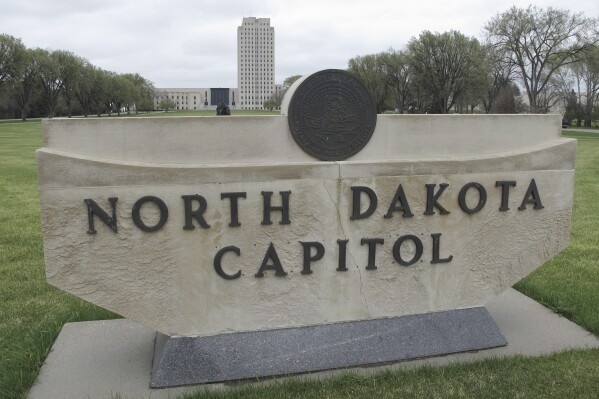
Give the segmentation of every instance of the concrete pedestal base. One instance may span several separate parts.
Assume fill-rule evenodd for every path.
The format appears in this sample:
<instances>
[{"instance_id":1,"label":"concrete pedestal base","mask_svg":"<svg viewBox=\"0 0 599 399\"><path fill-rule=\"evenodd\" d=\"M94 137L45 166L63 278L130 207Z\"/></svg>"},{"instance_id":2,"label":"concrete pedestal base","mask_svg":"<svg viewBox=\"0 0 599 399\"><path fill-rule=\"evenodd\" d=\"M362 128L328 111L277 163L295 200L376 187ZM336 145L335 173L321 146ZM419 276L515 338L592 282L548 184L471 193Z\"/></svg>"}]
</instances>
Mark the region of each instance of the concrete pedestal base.
<instances>
[{"instance_id":1,"label":"concrete pedestal base","mask_svg":"<svg viewBox=\"0 0 599 399\"><path fill-rule=\"evenodd\" d=\"M205 385L200 388L192 386L160 389L151 389L150 384L156 332L127 320L70 323L65 325L45 363L36 382L29 393L30 399L73 398L105 399L118 394L124 398L175 398L181 394L199 389L216 389L248 383L244 381L236 383L217 383ZM486 308L508 342L507 346L480 351L433 357L371 367L354 367L351 372L368 374L385 369L394 369L428 364L441 365L453 362L466 362L494 356L507 356L517 354L531 356L546 354L567 349L599 347L599 339L578 326L519 293L510 289L489 303ZM348 370L334 370L308 374L301 378L322 378Z\"/></svg>"}]
</instances>

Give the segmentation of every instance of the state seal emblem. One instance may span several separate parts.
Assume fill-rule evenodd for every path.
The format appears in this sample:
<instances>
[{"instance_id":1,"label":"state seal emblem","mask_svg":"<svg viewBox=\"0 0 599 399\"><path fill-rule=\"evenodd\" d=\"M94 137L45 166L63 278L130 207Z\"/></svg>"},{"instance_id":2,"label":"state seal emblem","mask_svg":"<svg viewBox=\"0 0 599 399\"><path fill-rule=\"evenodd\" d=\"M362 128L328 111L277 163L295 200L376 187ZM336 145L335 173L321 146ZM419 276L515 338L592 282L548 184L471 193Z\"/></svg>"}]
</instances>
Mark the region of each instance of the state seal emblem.
<instances>
[{"instance_id":1,"label":"state seal emblem","mask_svg":"<svg viewBox=\"0 0 599 399\"><path fill-rule=\"evenodd\" d=\"M346 71L331 69L314 73L303 80L296 89L290 102L288 113L288 122L291 133L298 145L307 153L321 160L336 161L348 158L356 154L365 147L374 132L377 115L373 100L361 80Z\"/></svg>"}]
</instances>

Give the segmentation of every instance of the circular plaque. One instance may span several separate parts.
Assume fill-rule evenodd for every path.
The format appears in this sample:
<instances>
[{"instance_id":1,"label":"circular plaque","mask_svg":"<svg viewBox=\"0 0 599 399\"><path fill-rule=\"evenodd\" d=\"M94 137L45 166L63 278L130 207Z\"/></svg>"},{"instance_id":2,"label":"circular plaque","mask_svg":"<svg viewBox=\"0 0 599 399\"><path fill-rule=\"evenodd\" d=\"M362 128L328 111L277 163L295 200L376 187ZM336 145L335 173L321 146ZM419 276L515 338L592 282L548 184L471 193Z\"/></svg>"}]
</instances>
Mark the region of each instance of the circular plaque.
<instances>
[{"instance_id":1,"label":"circular plaque","mask_svg":"<svg viewBox=\"0 0 599 399\"><path fill-rule=\"evenodd\" d=\"M351 74L342 70L329 69L321 71L308 76L296 89L290 102L288 113L288 123L293 137L299 146L307 153L321 160L334 161L346 159L358 153L369 141L374 131L376 124L376 108L368 91L361 81Z\"/></svg>"}]
</instances>

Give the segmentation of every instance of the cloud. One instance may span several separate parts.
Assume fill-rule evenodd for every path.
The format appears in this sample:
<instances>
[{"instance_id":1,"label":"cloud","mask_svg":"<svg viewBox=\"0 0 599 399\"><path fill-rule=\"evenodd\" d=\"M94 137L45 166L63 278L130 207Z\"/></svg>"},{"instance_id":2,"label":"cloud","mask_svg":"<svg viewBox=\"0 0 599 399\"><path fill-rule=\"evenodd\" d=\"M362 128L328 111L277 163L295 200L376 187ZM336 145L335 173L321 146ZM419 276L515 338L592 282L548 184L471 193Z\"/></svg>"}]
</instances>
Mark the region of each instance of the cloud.
<instances>
[{"instance_id":1,"label":"cloud","mask_svg":"<svg viewBox=\"0 0 599 399\"><path fill-rule=\"evenodd\" d=\"M0 18L1 31L21 38L26 46L68 50L90 60L95 66L121 73L136 72L151 80L159 87L237 87L236 29L244 16L270 17L275 30L275 55L276 81L281 82L290 75L301 74L328 68L345 68L349 59L356 56L383 51L391 47L398 49L425 30L442 32L453 29L479 38L485 22L508 7L489 0L471 1L422 1L416 2L349 0L288 0L284 2L269 0L194 1L190 0L157 1L153 0L104 1L56 0L21 0L2 4ZM571 11L584 11L587 16L599 16L599 3L595 0L574 0L566 5ZM554 0L536 1L538 6L563 8L563 4ZM517 6L526 7L530 0L514 0Z\"/></svg>"}]
</instances>

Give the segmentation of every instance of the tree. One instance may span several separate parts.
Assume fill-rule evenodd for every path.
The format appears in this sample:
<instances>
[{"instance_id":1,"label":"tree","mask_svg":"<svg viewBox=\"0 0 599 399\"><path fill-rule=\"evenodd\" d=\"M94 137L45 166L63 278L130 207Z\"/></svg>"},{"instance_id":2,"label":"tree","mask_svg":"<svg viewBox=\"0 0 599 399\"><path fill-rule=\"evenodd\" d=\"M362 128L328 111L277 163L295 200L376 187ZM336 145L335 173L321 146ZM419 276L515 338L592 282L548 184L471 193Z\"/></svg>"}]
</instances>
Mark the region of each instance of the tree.
<instances>
[{"instance_id":1,"label":"tree","mask_svg":"<svg viewBox=\"0 0 599 399\"><path fill-rule=\"evenodd\" d=\"M562 67L577 61L591 46L599 41L597 33L597 20L585 17L582 12L573 14L568 11L550 8L545 10L532 5L523 10L514 6L507 11L499 14L486 24L485 29L489 42L509 55L509 59L518 69L521 81L525 88L528 96L531 113L537 113L540 109L540 102L543 92L547 98L547 89L554 74Z\"/></svg>"},{"instance_id":2,"label":"tree","mask_svg":"<svg viewBox=\"0 0 599 399\"><path fill-rule=\"evenodd\" d=\"M167 112L171 109L173 109L175 108L175 104L173 100L169 99L162 99L159 104L160 109L166 110L164 111Z\"/></svg>"},{"instance_id":3,"label":"tree","mask_svg":"<svg viewBox=\"0 0 599 399\"><path fill-rule=\"evenodd\" d=\"M512 83L514 70L514 65L509 58L503 49L497 48L491 45L486 45L485 52L489 67L487 77L486 92L481 100L484 109L486 113L494 113L494 104L500 94L504 96L511 91L508 86Z\"/></svg>"},{"instance_id":4,"label":"tree","mask_svg":"<svg viewBox=\"0 0 599 399\"><path fill-rule=\"evenodd\" d=\"M94 85L96 72L96 68L87 60L82 60L82 64L80 72L80 77L77 82L75 93L78 101L82 108L83 114L86 118L92 112L92 108L94 104L94 97L96 94L94 91Z\"/></svg>"},{"instance_id":5,"label":"tree","mask_svg":"<svg viewBox=\"0 0 599 399\"><path fill-rule=\"evenodd\" d=\"M277 101L271 98L268 99L263 102L263 108L267 109L271 111L274 110L272 109L278 106L278 105Z\"/></svg>"},{"instance_id":6,"label":"tree","mask_svg":"<svg viewBox=\"0 0 599 399\"><path fill-rule=\"evenodd\" d=\"M132 106L137 114L140 107L143 102L147 108L148 103L152 105L155 89L152 83L136 73L134 74L124 74L123 77L130 82L131 86L129 101L126 105L127 113L130 114Z\"/></svg>"},{"instance_id":7,"label":"tree","mask_svg":"<svg viewBox=\"0 0 599 399\"><path fill-rule=\"evenodd\" d=\"M348 71L352 73L362 80L372 97L376 107L377 113L382 113L385 107L385 103L389 92L389 88L386 83L385 76L380 60L380 54L370 54L372 55L358 56L349 60L348 65Z\"/></svg>"},{"instance_id":8,"label":"tree","mask_svg":"<svg viewBox=\"0 0 599 399\"><path fill-rule=\"evenodd\" d=\"M14 75L8 80L12 94L20 109L22 121L26 121L32 92L36 86L37 72L33 57L33 50L27 49L21 62L16 67Z\"/></svg>"},{"instance_id":9,"label":"tree","mask_svg":"<svg viewBox=\"0 0 599 399\"><path fill-rule=\"evenodd\" d=\"M0 34L0 85L15 77L20 66L23 62L25 55L25 47L22 43L21 40L5 34Z\"/></svg>"},{"instance_id":10,"label":"tree","mask_svg":"<svg viewBox=\"0 0 599 399\"><path fill-rule=\"evenodd\" d=\"M467 37L456 31L445 32L441 34L424 31L418 38L414 38L409 42L408 49L411 55L411 66L413 73L414 84L420 87L430 101L428 111L432 113L446 113L457 103L458 99L465 97L470 89L476 88L480 90L486 78L486 70L484 62L484 50L477 39Z\"/></svg>"},{"instance_id":11,"label":"tree","mask_svg":"<svg viewBox=\"0 0 599 399\"><path fill-rule=\"evenodd\" d=\"M60 89L62 96L67 107L67 114L69 118L72 116L72 110L73 102L76 98L79 81L81 78L84 65L86 61L70 52L61 50L57 50L52 53L58 63L59 69L60 79L62 82Z\"/></svg>"},{"instance_id":12,"label":"tree","mask_svg":"<svg viewBox=\"0 0 599 399\"><path fill-rule=\"evenodd\" d=\"M570 124L573 119L577 118L578 111L579 105L577 99L576 93L572 90L567 97L565 102L566 102L564 117Z\"/></svg>"},{"instance_id":13,"label":"tree","mask_svg":"<svg viewBox=\"0 0 599 399\"><path fill-rule=\"evenodd\" d=\"M579 122L583 118L585 122L585 127L591 127L592 116L594 107L599 97L599 46L593 46L585 54L582 60L576 64L572 64L571 68L576 78L579 97L579 103L581 106ZM584 107L580 97L584 97Z\"/></svg>"},{"instance_id":14,"label":"tree","mask_svg":"<svg viewBox=\"0 0 599 399\"><path fill-rule=\"evenodd\" d=\"M527 112L527 108L523 102L517 85L513 83L509 83L499 89L490 109L488 113L499 114L515 114Z\"/></svg>"},{"instance_id":15,"label":"tree","mask_svg":"<svg viewBox=\"0 0 599 399\"><path fill-rule=\"evenodd\" d=\"M148 113L152 111L154 108L153 98L149 98L145 97L139 104L136 104L136 113L139 111L137 110Z\"/></svg>"},{"instance_id":16,"label":"tree","mask_svg":"<svg viewBox=\"0 0 599 399\"><path fill-rule=\"evenodd\" d=\"M283 83L283 89L286 90L296 81L302 77L302 75L293 75L286 78Z\"/></svg>"},{"instance_id":17,"label":"tree","mask_svg":"<svg viewBox=\"0 0 599 399\"><path fill-rule=\"evenodd\" d=\"M48 117L53 118L59 94L63 86L61 67L58 61L57 53L41 49L36 49L33 53L33 59L39 81L41 85L45 102Z\"/></svg>"},{"instance_id":18,"label":"tree","mask_svg":"<svg viewBox=\"0 0 599 399\"><path fill-rule=\"evenodd\" d=\"M112 112L112 105L110 101L110 93L109 82L112 75L107 71L98 68L94 68L93 77L92 92L91 96L92 100L92 105L99 118L105 109L109 114Z\"/></svg>"},{"instance_id":19,"label":"tree","mask_svg":"<svg viewBox=\"0 0 599 399\"><path fill-rule=\"evenodd\" d=\"M554 94L558 102L561 101L564 111L564 118L571 122L576 120L579 127L583 118L583 112L581 90L581 78L577 66L581 63L575 63L568 67L562 68L555 73L548 85L551 88L548 91ZM546 107L542 106L539 108L543 109Z\"/></svg>"},{"instance_id":20,"label":"tree","mask_svg":"<svg viewBox=\"0 0 599 399\"><path fill-rule=\"evenodd\" d=\"M273 92L270 96L269 100L270 99L274 100L277 104L275 107L279 107L280 106L287 91L292 84L296 81L302 77L302 75L293 75L286 78L283 83L281 90Z\"/></svg>"},{"instance_id":21,"label":"tree","mask_svg":"<svg viewBox=\"0 0 599 399\"><path fill-rule=\"evenodd\" d=\"M397 51L391 48L386 52L379 54L379 62L382 72L385 77L385 81L394 100L395 106L399 113L403 113L403 111L407 106L409 91L409 87L411 80L411 71L409 63L409 54L405 51Z\"/></svg>"},{"instance_id":22,"label":"tree","mask_svg":"<svg viewBox=\"0 0 599 399\"><path fill-rule=\"evenodd\" d=\"M125 76L114 73L108 73L107 86L107 96L105 100L106 105L109 111L109 117L114 109L119 116L125 105L131 103L132 95L132 84Z\"/></svg>"}]
</instances>

